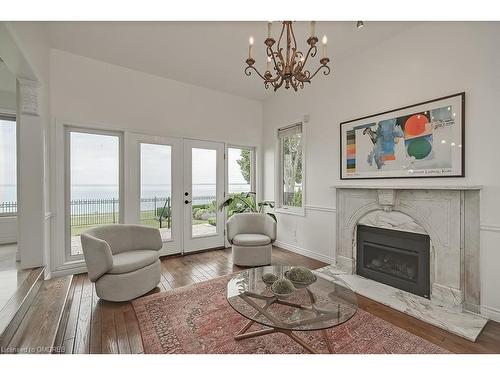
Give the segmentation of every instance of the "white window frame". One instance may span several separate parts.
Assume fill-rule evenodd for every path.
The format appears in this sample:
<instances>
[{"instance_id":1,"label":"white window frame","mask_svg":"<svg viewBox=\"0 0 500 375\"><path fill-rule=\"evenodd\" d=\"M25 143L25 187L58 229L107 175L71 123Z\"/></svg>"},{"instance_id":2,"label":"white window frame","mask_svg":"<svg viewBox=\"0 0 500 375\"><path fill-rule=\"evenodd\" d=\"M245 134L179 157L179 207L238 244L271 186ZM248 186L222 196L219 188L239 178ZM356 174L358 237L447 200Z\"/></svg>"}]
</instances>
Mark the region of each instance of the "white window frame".
<instances>
[{"instance_id":1,"label":"white window frame","mask_svg":"<svg viewBox=\"0 0 500 375\"><path fill-rule=\"evenodd\" d=\"M275 163L275 197L276 205L275 212L285 214L305 216L306 194L306 163L305 157L306 133L304 123L305 122L299 121L280 128L276 130ZM288 206L283 204L283 185L284 181L283 174L282 145L281 139L279 135L280 131L295 127L301 125L302 149L302 207Z\"/></svg>"},{"instance_id":2,"label":"white window frame","mask_svg":"<svg viewBox=\"0 0 500 375\"><path fill-rule=\"evenodd\" d=\"M19 167L19 157L18 149L19 151L18 132L17 117L15 113L11 111L0 109L0 119L7 121L12 121L15 123L16 133L16 175L18 175ZM16 212L0 213L0 217L4 218L11 217L17 217L18 213L19 206L18 199L18 193L19 187L18 180L16 177L16 197L17 207Z\"/></svg>"},{"instance_id":3,"label":"white window frame","mask_svg":"<svg viewBox=\"0 0 500 375\"><path fill-rule=\"evenodd\" d=\"M83 254L71 255L71 233L70 229L71 217L70 199L71 193L71 184L70 133L72 132L111 136L118 137L119 141L119 207L120 207L118 219L118 223L124 223L124 163L124 136L123 132L117 131L88 128L69 125L64 125L64 173L64 221L64 263L83 261Z\"/></svg>"}]
</instances>

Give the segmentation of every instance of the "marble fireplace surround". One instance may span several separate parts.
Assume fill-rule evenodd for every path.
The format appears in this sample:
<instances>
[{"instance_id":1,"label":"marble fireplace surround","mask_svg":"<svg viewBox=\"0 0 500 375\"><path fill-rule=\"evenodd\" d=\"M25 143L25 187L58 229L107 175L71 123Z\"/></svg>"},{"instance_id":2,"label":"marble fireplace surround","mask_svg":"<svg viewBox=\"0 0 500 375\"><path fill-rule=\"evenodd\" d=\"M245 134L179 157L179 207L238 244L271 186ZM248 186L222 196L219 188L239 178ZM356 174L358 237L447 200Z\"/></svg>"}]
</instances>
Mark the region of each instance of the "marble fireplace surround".
<instances>
[{"instance_id":1,"label":"marble fireplace surround","mask_svg":"<svg viewBox=\"0 0 500 375\"><path fill-rule=\"evenodd\" d=\"M480 186L460 185L397 185L351 184L344 183L333 186L336 190L336 264L328 267L324 270L326 274L342 274L359 294L385 304L473 341L477 338L487 321L478 315L480 303L479 247L480 230L479 225L479 208ZM356 275L356 233L358 224L403 231L427 234L430 238L430 275L431 291L430 300Z\"/></svg>"}]
</instances>

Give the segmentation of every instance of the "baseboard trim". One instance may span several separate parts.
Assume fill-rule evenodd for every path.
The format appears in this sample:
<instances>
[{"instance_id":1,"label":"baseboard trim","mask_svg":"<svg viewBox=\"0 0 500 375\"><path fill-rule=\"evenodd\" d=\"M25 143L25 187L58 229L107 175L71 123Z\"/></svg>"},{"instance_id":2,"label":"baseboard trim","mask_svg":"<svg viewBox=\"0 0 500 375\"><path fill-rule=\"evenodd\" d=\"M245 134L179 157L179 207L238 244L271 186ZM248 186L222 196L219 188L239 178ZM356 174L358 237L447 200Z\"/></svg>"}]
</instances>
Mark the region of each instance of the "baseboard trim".
<instances>
[{"instance_id":1,"label":"baseboard trim","mask_svg":"<svg viewBox=\"0 0 500 375\"><path fill-rule=\"evenodd\" d=\"M87 269L86 266L77 266L79 267L74 267L70 268L55 270L51 271L48 278L49 279L71 275L79 274L83 273L87 273Z\"/></svg>"},{"instance_id":2,"label":"baseboard trim","mask_svg":"<svg viewBox=\"0 0 500 375\"><path fill-rule=\"evenodd\" d=\"M490 307L482 305L481 308L481 315L497 322L500 322L500 310Z\"/></svg>"},{"instance_id":3,"label":"baseboard trim","mask_svg":"<svg viewBox=\"0 0 500 375\"><path fill-rule=\"evenodd\" d=\"M291 251L311 258L320 261L330 264L334 264L334 258L332 257L326 256L310 250L302 248L298 246L290 244L280 241L275 241L274 245L283 249Z\"/></svg>"}]
</instances>

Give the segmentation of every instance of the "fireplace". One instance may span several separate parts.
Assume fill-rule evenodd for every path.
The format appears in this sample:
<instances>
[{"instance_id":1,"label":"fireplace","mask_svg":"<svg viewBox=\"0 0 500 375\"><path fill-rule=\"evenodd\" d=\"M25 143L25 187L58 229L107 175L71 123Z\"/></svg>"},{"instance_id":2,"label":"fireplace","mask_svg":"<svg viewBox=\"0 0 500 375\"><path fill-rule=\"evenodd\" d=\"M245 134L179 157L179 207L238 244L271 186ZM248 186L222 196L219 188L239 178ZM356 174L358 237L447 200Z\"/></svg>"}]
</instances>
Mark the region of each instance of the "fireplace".
<instances>
[{"instance_id":1,"label":"fireplace","mask_svg":"<svg viewBox=\"0 0 500 375\"><path fill-rule=\"evenodd\" d=\"M361 225L357 225L357 241L356 274L407 291L426 298L430 297L430 239L428 235Z\"/></svg>"}]
</instances>

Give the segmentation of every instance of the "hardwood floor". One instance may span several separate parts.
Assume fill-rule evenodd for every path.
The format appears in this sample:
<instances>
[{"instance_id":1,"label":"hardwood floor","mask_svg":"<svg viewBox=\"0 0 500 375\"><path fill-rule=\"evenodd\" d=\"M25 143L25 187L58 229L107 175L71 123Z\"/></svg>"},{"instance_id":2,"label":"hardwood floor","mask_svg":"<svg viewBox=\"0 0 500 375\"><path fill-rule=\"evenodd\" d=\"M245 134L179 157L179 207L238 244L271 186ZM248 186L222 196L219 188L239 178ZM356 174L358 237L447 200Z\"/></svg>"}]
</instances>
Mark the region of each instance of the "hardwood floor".
<instances>
[{"instance_id":1,"label":"hardwood floor","mask_svg":"<svg viewBox=\"0 0 500 375\"><path fill-rule=\"evenodd\" d=\"M113 303L100 300L95 293L95 289L85 273L74 276L72 288L69 293L68 309L64 312L55 345L64 345L66 353L142 353L143 349L139 326L131 303ZM224 249L187 255L183 257L179 256L166 257L162 259L162 279L157 288L149 293L156 293L212 279L244 269L232 264L230 249ZM325 263L277 248L273 248L272 264L283 265L301 265L313 269L324 267Z\"/></svg>"},{"instance_id":2,"label":"hardwood floor","mask_svg":"<svg viewBox=\"0 0 500 375\"><path fill-rule=\"evenodd\" d=\"M19 353L50 353L52 349L50 346L56 338L61 314L63 310L69 288L72 280L71 275L59 278L54 278L43 282L38 292L34 303L30 306L23 319L8 345L9 347L20 349ZM28 348L30 351L23 351Z\"/></svg>"},{"instance_id":3,"label":"hardwood floor","mask_svg":"<svg viewBox=\"0 0 500 375\"><path fill-rule=\"evenodd\" d=\"M82 274L74 277L67 310L64 314L56 343L64 345L66 353L143 353L143 348L138 323L131 303L112 303L99 300L86 274ZM365 310L453 352L460 353L500 353L500 323L489 322L477 342L473 343L370 300L359 296L360 307ZM230 249L226 249L187 255L183 257L178 256L162 258L162 280L152 294L208 280L242 270L242 268L232 264ZM272 264L301 265L313 269L322 267L327 264L278 248L273 248Z\"/></svg>"},{"instance_id":4,"label":"hardwood floor","mask_svg":"<svg viewBox=\"0 0 500 375\"><path fill-rule=\"evenodd\" d=\"M358 301L359 307L366 311L429 341L454 353L500 353L500 323L492 321L488 322L475 343L436 327L396 310L369 299L362 296L358 295Z\"/></svg>"}]
</instances>

